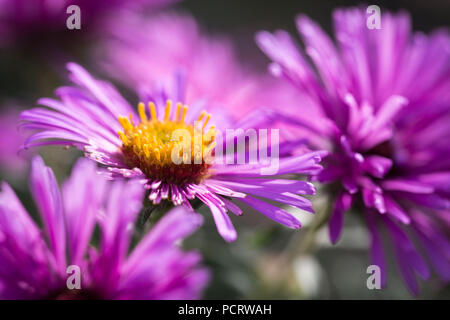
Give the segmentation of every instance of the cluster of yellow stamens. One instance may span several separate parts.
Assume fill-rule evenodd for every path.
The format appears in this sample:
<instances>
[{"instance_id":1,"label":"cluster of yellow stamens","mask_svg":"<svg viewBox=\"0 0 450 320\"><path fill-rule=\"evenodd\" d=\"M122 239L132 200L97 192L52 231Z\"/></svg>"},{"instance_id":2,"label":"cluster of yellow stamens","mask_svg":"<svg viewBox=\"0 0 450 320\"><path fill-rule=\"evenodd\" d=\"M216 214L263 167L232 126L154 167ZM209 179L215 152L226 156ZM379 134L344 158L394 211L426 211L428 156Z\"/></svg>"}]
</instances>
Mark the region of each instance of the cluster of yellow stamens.
<instances>
[{"instance_id":1,"label":"cluster of yellow stamens","mask_svg":"<svg viewBox=\"0 0 450 320\"><path fill-rule=\"evenodd\" d=\"M211 154L215 145L214 140L216 133L213 125L205 132L206 127L210 119L210 115L203 111L197 120L196 126L184 122L189 107L177 102L175 115L170 119L172 103L169 99L166 105L163 121L158 119L155 105L152 101L148 105L150 113L150 118L147 117L145 103L138 103L138 109L140 120L139 124L134 123L131 114L127 117L120 116L118 120L123 128L123 132L119 131L119 136L122 142L122 149L129 167L138 167L150 179L180 185L187 183L199 183L207 174L210 164L204 161L205 156ZM189 135L190 139L174 139L174 132L181 129ZM183 159L178 164L173 161L173 154L178 155ZM190 143L189 153L185 152L186 143Z\"/></svg>"}]
</instances>

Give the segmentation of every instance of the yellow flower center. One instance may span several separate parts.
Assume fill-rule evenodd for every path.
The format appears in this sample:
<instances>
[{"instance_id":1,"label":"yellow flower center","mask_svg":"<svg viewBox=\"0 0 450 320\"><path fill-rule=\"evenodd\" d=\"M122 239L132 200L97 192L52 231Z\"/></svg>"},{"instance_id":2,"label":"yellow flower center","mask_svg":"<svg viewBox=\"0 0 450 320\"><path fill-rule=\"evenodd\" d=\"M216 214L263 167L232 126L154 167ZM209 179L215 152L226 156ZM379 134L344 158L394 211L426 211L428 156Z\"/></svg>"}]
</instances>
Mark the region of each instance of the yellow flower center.
<instances>
[{"instance_id":1,"label":"yellow flower center","mask_svg":"<svg viewBox=\"0 0 450 320\"><path fill-rule=\"evenodd\" d=\"M158 119L154 102L149 102L150 118L148 120L144 103L139 103L138 108L140 120L139 124L134 124L131 114L127 117L119 117L119 122L123 128L123 132L119 131L118 134L122 142L122 149L128 166L138 168L150 179L180 185L187 183L198 183L207 176L210 165L207 160L205 163L206 156L211 154L215 145L214 139L216 132L213 125L205 132L206 127L210 119L210 115L203 111L194 125L185 123L185 118L188 110L187 106L177 102L175 115L170 119L172 103L168 99L163 120Z\"/></svg>"}]
</instances>

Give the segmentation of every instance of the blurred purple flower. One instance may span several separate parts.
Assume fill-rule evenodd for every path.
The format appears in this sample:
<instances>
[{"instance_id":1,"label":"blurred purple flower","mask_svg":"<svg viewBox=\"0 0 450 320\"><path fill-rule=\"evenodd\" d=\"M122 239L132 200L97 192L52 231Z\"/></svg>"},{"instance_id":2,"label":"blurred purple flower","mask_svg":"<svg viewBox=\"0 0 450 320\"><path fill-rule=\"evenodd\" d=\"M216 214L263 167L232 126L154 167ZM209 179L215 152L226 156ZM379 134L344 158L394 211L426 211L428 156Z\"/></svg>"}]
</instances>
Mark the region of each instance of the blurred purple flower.
<instances>
[{"instance_id":1,"label":"blurred purple flower","mask_svg":"<svg viewBox=\"0 0 450 320\"><path fill-rule=\"evenodd\" d=\"M143 194L140 184L135 181L119 181L112 183L97 177L95 163L82 159L76 164L69 180L64 183L61 194L51 169L45 166L41 158L33 158L30 182L31 190L45 230L41 231L25 210L8 183L3 183L0 195L0 298L6 299L197 299L208 280L208 271L198 267L200 257L197 253L181 251L174 243L192 233L202 222L202 216L178 208L167 214L137 245L128 255L134 221L141 207ZM66 272L69 265L77 265L81 271L81 289L68 289L66 282L69 276ZM89 244L97 221L101 232L99 249L95 250Z\"/></svg>"},{"instance_id":2,"label":"blurred purple flower","mask_svg":"<svg viewBox=\"0 0 450 320\"><path fill-rule=\"evenodd\" d=\"M201 97L207 105L213 103L224 107L237 118L250 112L258 105L256 99L261 93L260 81L262 77L238 62L232 43L227 38L218 36L210 36L203 32L196 22L194 18L186 14L175 13L157 14L150 17L135 11L127 11L120 17L121 25L117 24L116 17L111 18L105 28L110 33L99 46L100 53L99 60L104 61L104 67L114 77L124 84L144 91L155 86L162 80L173 77L174 72L180 74L186 79L184 91L184 102L190 105Z\"/></svg>"},{"instance_id":3,"label":"blurred purple flower","mask_svg":"<svg viewBox=\"0 0 450 320\"><path fill-rule=\"evenodd\" d=\"M415 294L419 290L416 277L429 278L429 269L413 240L418 240L441 278L450 281L450 214L450 149L448 141L450 134L450 42L447 30L438 30L427 36L421 33L411 34L409 15L382 13L380 29L369 30L366 26L366 15L362 9L354 8L334 11L336 46L318 25L305 16L298 16L296 23L305 44L305 51L314 64L314 69L285 31L259 33L256 38L261 49L274 61L269 68L273 74L287 80L308 97L303 114L299 101L296 117L292 112L285 120L292 127L299 127L310 135L313 148L330 150L330 154L324 159L324 169L316 178L326 184L336 193L335 205L329 223L330 238L334 244L339 239L344 221L344 214L351 208L358 208L362 205L370 233L372 263L381 266L383 286L386 282L386 266L379 229L384 226L391 239L401 273L410 290ZM311 121L309 110L322 114Z\"/></svg>"},{"instance_id":4,"label":"blurred purple flower","mask_svg":"<svg viewBox=\"0 0 450 320\"><path fill-rule=\"evenodd\" d=\"M0 126L2 129L3 137L0 141L0 165L2 173L12 172L16 176L20 176L26 171L27 165L27 160L17 153L25 141L25 137L20 133L17 127L19 112L12 110L7 110L0 113Z\"/></svg>"},{"instance_id":5,"label":"blurred purple flower","mask_svg":"<svg viewBox=\"0 0 450 320\"><path fill-rule=\"evenodd\" d=\"M242 210L230 199L239 200L272 219L291 228L300 228L300 223L295 216L282 209L259 199L259 197L313 212L311 202L298 195L310 195L315 193L315 187L309 182L283 179L277 176L296 172L307 175L320 171L321 151L280 159L277 173L263 175L260 170L268 167L266 163L248 164L234 164L206 163L205 154L215 152L215 145L223 145L215 140L218 130L210 122L214 121L223 133L226 129L251 127L251 123L259 120L254 117L238 123L230 121L224 114L224 109L211 109L213 116L201 111L204 102L192 102L190 113L182 103L185 85L182 78L178 77L170 89L156 90L143 100L150 101L150 119L143 103L139 103L139 115L109 83L94 79L88 72L78 65L70 63L71 78L79 87L61 87L56 92L60 100L45 98L38 102L51 109L38 108L23 112L21 118L23 128L40 130L25 141L24 148L51 144L72 145L84 151L86 156L106 166L111 178L133 177L141 179L144 188L149 190L149 200L156 205L167 199L175 205L182 205L192 210L191 202L196 199L207 206L211 211L220 235L227 241L235 241L237 234L228 215L228 211L241 216ZM194 135L194 122L197 118L203 125L199 134L203 135L201 164L193 164L194 152L191 164L176 164L170 159L176 144L170 138L175 129L187 129ZM235 159L239 154L234 147L233 153L225 156ZM172 109L170 99L180 102Z\"/></svg>"},{"instance_id":6,"label":"blurred purple flower","mask_svg":"<svg viewBox=\"0 0 450 320\"><path fill-rule=\"evenodd\" d=\"M0 12L0 44L10 43L25 35L29 35L47 33L53 34L54 32L66 30L66 21L69 15L66 11L70 5L76 5L80 6L82 26L89 26L91 33L93 26L102 28L103 19L109 15L115 15L123 9L137 9L141 10L152 8L177 1L178 0L131 0L127 1L117 0L34 0L0 0L0 6L2 10Z\"/></svg>"}]
</instances>

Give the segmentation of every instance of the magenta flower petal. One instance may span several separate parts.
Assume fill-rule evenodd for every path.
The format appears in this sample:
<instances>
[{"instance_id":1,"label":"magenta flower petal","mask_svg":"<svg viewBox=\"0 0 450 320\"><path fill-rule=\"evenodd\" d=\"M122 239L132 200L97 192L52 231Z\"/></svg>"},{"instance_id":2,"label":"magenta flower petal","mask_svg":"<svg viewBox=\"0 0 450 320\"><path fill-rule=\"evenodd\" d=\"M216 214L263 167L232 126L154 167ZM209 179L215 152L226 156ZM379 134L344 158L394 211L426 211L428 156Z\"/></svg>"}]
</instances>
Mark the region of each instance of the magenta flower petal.
<instances>
[{"instance_id":1,"label":"magenta flower petal","mask_svg":"<svg viewBox=\"0 0 450 320\"><path fill-rule=\"evenodd\" d=\"M70 262L77 265L82 263L87 248L96 222L96 216L105 200L107 184L106 180L101 179L93 179L97 174L97 169L94 163L86 161L80 161L76 163L71 176L62 186L62 194L65 211L65 222L67 226L67 235L70 257Z\"/></svg>"},{"instance_id":2,"label":"magenta flower petal","mask_svg":"<svg viewBox=\"0 0 450 320\"><path fill-rule=\"evenodd\" d=\"M340 194L335 202L333 211L332 211L329 223L329 229L330 239L332 243L336 243L340 236L342 231L344 220L344 213L350 208L352 199L351 195L345 193Z\"/></svg>"},{"instance_id":3,"label":"magenta flower petal","mask_svg":"<svg viewBox=\"0 0 450 320\"><path fill-rule=\"evenodd\" d=\"M301 227L301 223L292 215L286 211L256 198L249 196L245 198L239 200L241 201L261 212L261 213L265 215L269 218L279 223L287 226L291 228L298 229Z\"/></svg>"},{"instance_id":4,"label":"magenta flower petal","mask_svg":"<svg viewBox=\"0 0 450 320\"><path fill-rule=\"evenodd\" d=\"M66 236L63 210L63 206L59 189L53 173L50 168L46 167L43 161L40 157L35 157L32 163L32 167L30 185L34 200L38 208L43 221L48 239L57 264L57 272L64 273Z\"/></svg>"}]
</instances>

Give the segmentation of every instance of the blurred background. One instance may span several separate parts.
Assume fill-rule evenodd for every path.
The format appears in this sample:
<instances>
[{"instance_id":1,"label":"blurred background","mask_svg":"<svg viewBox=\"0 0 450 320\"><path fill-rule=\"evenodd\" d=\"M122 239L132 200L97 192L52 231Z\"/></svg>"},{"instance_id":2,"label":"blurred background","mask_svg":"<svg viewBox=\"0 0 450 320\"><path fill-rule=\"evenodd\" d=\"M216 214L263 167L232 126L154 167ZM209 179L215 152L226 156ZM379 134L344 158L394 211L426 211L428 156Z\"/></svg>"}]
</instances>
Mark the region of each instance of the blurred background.
<instances>
[{"instance_id":1,"label":"blurred background","mask_svg":"<svg viewBox=\"0 0 450 320\"><path fill-rule=\"evenodd\" d=\"M224 242L217 233L212 219L205 219L206 225L186 241L186 247L200 250L204 257L204 263L212 269L213 279L205 294L206 299L411 299L392 263L389 268L388 287L383 290L368 290L366 285L368 261L368 241L364 226L360 222L357 215L349 214L341 241L333 247L329 242L327 230L321 219L327 209L328 200L317 196L314 201L317 212L315 216L300 214L304 227L301 231L292 231L249 211L241 218L231 217L239 235L238 240L231 245ZM14 151L23 139L17 135L15 120L20 110L36 106L37 98L53 95L53 89L66 83L64 65L68 59L81 63L87 67L95 67L95 62L90 59L91 46L102 34L89 34L89 28L75 32L64 30L46 37L32 36L10 45L0 47L0 125L4 130L0 145L0 178L9 182L15 189L30 211L34 209L29 195L27 182L28 170L27 160L33 152L25 151L18 154ZM297 14L304 13L316 21L327 31L331 33L331 12L337 7L378 4L382 10L396 11L403 10L410 12L414 29L426 32L439 27L449 26L450 0L426 0L374 1L366 4L356 1L293 1L230 0L224 1L198 0L185 0L177 3L169 9L189 13L196 18L205 32L227 36L233 41L240 60L259 72L264 73L269 61L259 50L253 40L255 32L262 30L284 29L296 35L294 19ZM71 149L61 152L61 147L46 147L38 150L48 165L53 168L59 181L67 177L75 160L81 153ZM435 278L423 284L420 299L450 299L450 286L443 287ZM63 50L64 54L49 56L48 50L41 49L52 45Z\"/></svg>"}]
</instances>

